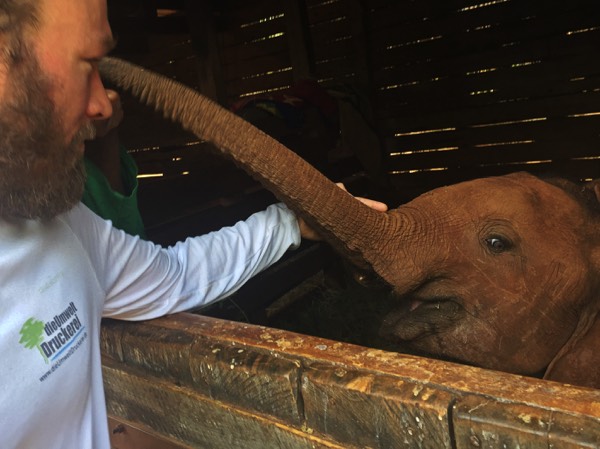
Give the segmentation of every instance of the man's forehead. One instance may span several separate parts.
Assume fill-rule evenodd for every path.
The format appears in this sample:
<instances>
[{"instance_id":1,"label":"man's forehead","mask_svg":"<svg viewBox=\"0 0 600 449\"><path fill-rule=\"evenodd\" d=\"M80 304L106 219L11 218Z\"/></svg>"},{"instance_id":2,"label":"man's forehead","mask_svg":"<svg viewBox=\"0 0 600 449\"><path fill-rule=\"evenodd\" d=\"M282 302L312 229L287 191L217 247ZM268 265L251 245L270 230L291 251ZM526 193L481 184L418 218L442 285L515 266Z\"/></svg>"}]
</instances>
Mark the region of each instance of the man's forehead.
<instances>
[{"instance_id":1,"label":"man's forehead","mask_svg":"<svg viewBox=\"0 0 600 449\"><path fill-rule=\"evenodd\" d=\"M41 0L41 22L42 28L55 35L65 36L65 40L71 40L74 46L76 40L80 45L93 46L95 52L108 52L114 48L115 44L108 21L106 5L106 0Z\"/></svg>"}]
</instances>

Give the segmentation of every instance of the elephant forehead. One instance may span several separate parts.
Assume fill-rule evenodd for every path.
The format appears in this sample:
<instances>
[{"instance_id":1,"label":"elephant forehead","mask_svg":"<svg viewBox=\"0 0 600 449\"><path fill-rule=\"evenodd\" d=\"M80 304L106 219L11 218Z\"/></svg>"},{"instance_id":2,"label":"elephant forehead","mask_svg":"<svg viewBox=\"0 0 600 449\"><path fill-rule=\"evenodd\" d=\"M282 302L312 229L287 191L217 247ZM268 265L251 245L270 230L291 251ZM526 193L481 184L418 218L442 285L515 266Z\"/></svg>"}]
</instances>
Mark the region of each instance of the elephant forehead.
<instances>
[{"instance_id":1,"label":"elephant forehead","mask_svg":"<svg viewBox=\"0 0 600 449\"><path fill-rule=\"evenodd\" d=\"M504 219L510 222L536 225L542 227L550 222L559 223L572 226L577 222L582 220L584 215L582 207L568 194L558 187L547 183L533 176L524 174L516 174L499 177L483 178L432 191L429 198L432 210L437 210L439 215L458 220L462 217L467 221L493 217L499 219ZM427 200L427 196L423 196L423 200Z\"/></svg>"}]
</instances>

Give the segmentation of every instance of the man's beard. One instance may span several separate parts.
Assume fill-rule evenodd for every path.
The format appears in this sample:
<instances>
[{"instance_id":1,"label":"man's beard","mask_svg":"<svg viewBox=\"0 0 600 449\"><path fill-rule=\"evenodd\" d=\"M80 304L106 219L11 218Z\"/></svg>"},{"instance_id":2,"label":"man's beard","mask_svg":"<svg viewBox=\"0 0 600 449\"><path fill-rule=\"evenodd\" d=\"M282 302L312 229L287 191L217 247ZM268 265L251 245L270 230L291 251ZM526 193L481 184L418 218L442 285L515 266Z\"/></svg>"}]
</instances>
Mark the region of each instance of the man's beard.
<instances>
[{"instance_id":1,"label":"man's beard","mask_svg":"<svg viewBox=\"0 0 600 449\"><path fill-rule=\"evenodd\" d=\"M30 53L8 70L4 97L0 106L0 217L7 219L33 219L48 220L72 208L81 198L85 181L85 171L83 163L81 146L84 140L94 138L94 128L90 123L81 128L71 142L67 142L66 134L50 96L52 82L43 76L35 56Z\"/></svg>"}]
</instances>

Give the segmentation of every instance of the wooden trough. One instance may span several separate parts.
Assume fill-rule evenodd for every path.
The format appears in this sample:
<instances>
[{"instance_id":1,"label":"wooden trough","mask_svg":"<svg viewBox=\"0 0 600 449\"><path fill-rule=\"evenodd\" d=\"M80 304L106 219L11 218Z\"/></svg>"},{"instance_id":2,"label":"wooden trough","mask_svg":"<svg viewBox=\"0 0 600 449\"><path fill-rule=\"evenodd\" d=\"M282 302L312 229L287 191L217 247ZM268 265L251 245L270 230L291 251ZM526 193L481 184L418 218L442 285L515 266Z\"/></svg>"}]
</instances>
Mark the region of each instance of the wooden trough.
<instances>
[{"instance_id":1,"label":"wooden trough","mask_svg":"<svg viewBox=\"0 0 600 449\"><path fill-rule=\"evenodd\" d=\"M156 4L173 4L178 14L156 18L146 30L129 10L112 23L120 36L121 56L195 87L225 106L252 95L283 91L297 81L310 77L326 88L358 86L371 107L359 110L377 133L382 148L356 155L368 174L382 177L376 183L408 195L449 183L524 169L535 173L552 172L582 180L599 178L600 146L600 6L597 0L558 1L476 0L326 0L135 1L115 0L112 5L137 12L142 2L156 13ZM142 323L105 321L102 332L104 379L114 449L197 447L210 449L331 448L515 448L600 448L600 390L593 390L363 347L269 328L193 314L180 314ZM201 209L198 198L215 185L210 173L230 189L232 175L220 176L219 162L207 163L193 137L161 128L127 104L122 136L144 174L159 172L161 177L140 181L140 201L150 233L161 244L207 230L206 214L187 218L176 232L167 218ZM262 302L267 296L261 288L255 290L254 301ZM243 180L238 183L239 191L256 186ZM215 193L232 197L238 192Z\"/></svg>"},{"instance_id":2,"label":"wooden trough","mask_svg":"<svg viewBox=\"0 0 600 449\"><path fill-rule=\"evenodd\" d=\"M582 388L439 361L366 348L265 327L185 313L142 323L104 322L102 334L105 387L113 442L114 449L189 447L217 449L316 448L449 448L556 448L567 449L600 447L600 390Z\"/></svg>"}]
</instances>

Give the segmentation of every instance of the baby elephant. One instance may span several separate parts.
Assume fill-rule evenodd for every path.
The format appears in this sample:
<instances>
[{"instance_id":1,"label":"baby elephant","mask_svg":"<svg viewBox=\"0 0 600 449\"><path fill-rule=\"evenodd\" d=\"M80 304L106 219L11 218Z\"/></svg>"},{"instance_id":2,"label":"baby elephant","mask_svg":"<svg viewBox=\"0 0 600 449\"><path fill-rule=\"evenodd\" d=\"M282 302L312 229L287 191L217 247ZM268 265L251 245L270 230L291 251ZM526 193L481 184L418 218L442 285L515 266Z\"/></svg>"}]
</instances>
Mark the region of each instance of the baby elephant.
<instances>
[{"instance_id":1,"label":"baby elephant","mask_svg":"<svg viewBox=\"0 0 600 449\"><path fill-rule=\"evenodd\" d=\"M600 184L593 182L581 187L562 180L545 181L525 173L476 180L434 190L386 213L374 211L342 190L290 150L246 122L194 91L173 81L120 60L106 58L101 65L103 75L206 141L212 142L220 151L255 177L304 219L347 259L362 269L371 270L390 287L398 299L397 307L383 320L382 333L392 339L430 354L488 368L528 375L544 374L544 378L600 388L600 321L597 316L600 305Z\"/></svg>"},{"instance_id":2,"label":"baby elephant","mask_svg":"<svg viewBox=\"0 0 600 449\"><path fill-rule=\"evenodd\" d=\"M600 319L600 183L593 182L581 187L563 180L541 180L524 172L500 177L480 179L434 190L399 208L416 217L411 236L394 249L406 259L405 272L406 279L396 291L399 295L398 307L385 318L380 332L387 338L427 353L488 368L528 375L542 374L548 379L599 388L600 382Z\"/></svg>"}]
</instances>

